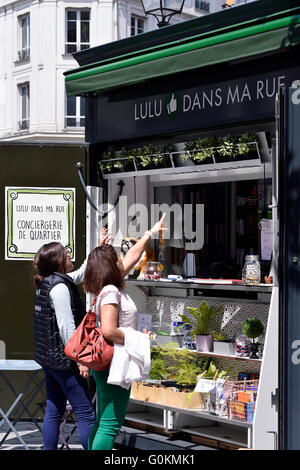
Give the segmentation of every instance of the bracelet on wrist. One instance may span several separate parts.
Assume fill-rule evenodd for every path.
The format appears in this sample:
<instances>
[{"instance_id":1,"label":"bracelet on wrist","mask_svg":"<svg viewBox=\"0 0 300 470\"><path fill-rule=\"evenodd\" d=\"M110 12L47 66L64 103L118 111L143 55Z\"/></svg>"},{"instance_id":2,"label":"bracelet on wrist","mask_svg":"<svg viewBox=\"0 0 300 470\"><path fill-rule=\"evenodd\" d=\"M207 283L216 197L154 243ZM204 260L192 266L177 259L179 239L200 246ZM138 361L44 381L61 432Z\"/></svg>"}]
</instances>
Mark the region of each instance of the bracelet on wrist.
<instances>
[{"instance_id":1,"label":"bracelet on wrist","mask_svg":"<svg viewBox=\"0 0 300 470\"><path fill-rule=\"evenodd\" d=\"M144 235L147 235L151 237L149 238L153 238L154 235L153 232L149 231L151 230L146 230Z\"/></svg>"}]
</instances>

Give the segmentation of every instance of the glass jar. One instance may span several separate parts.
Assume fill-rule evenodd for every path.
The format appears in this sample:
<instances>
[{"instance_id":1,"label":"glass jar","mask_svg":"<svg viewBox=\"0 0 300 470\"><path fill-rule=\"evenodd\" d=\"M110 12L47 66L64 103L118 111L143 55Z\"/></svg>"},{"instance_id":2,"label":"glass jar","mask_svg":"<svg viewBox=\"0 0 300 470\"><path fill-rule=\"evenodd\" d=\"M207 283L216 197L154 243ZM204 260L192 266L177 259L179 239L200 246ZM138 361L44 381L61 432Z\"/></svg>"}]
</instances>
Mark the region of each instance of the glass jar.
<instances>
[{"instance_id":1,"label":"glass jar","mask_svg":"<svg viewBox=\"0 0 300 470\"><path fill-rule=\"evenodd\" d=\"M144 275L144 278L147 280L156 280L161 278L162 276L162 275L159 262L147 262L146 271Z\"/></svg>"},{"instance_id":2,"label":"glass jar","mask_svg":"<svg viewBox=\"0 0 300 470\"><path fill-rule=\"evenodd\" d=\"M261 269L259 260L259 256L251 254L252 255L246 255L245 258L245 263L242 272L242 276L243 280L246 285L259 285L261 277Z\"/></svg>"},{"instance_id":3,"label":"glass jar","mask_svg":"<svg viewBox=\"0 0 300 470\"><path fill-rule=\"evenodd\" d=\"M191 325L190 327L187 327L184 331L184 335L182 341L182 348L187 349L196 350L196 345L195 340L191 335L192 329Z\"/></svg>"}]
</instances>

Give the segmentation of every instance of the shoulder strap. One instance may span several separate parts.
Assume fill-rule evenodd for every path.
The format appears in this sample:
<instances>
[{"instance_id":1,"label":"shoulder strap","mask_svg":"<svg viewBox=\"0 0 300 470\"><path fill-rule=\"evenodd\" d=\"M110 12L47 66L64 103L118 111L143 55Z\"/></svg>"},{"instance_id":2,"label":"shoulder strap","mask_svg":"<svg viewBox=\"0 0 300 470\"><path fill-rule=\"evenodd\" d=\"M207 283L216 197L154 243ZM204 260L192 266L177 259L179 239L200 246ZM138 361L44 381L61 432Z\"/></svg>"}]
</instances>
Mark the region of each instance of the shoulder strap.
<instances>
[{"instance_id":1,"label":"shoulder strap","mask_svg":"<svg viewBox=\"0 0 300 470\"><path fill-rule=\"evenodd\" d=\"M98 296L101 291L99 290L94 296L93 301L92 299L91 305L88 311L88 312L92 312L93 311L94 313L95 309L93 307L95 306L97 299Z\"/></svg>"}]
</instances>

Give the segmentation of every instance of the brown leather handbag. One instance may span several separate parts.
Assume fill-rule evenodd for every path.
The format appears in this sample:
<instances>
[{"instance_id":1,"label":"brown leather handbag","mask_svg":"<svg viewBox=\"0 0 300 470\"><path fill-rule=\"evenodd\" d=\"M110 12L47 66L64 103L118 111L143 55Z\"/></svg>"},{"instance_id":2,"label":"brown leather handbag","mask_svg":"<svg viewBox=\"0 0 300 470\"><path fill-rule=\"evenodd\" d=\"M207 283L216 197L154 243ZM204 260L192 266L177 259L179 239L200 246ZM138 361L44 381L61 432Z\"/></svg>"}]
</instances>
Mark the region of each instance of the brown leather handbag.
<instances>
[{"instance_id":1,"label":"brown leather handbag","mask_svg":"<svg viewBox=\"0 0 300 470\"><path fill-rule=\"evenodd\" d=\"M96 302L98 293L94 298L90 308L81 322L65 346L64 351L66 356L78 363L96 371L105 370L109 368L113 356L114 348L113 343L105 340L101 327L97 327L96 318L96 313L92 309Z\"/></svg>"}]
</instances>

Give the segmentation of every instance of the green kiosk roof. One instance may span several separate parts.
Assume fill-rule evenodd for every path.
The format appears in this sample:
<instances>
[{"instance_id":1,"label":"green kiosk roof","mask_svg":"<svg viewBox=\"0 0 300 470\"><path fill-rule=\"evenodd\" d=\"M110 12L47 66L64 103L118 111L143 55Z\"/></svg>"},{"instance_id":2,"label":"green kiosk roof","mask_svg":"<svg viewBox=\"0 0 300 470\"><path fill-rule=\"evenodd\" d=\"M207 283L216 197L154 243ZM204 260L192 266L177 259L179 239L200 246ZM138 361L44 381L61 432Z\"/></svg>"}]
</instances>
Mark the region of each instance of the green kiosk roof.
<instances>
[{"instance_id":1,"label":"green kiosk roof","mask_svg":"<svg viewBox=\"0 0 300 470\"><path fill-rule=\"evenodd\" d=\"M82 67L65 72L66 89L68 96L81 95L92 93L99 94L109 90L135 84L151 79L221 63L268 53L280 52L298 46L300 42L300 10L299 1L293 0L262 0L195 19L119 41L114 42L74 54L74 57Z\"/></svg>"}]
</instances>

